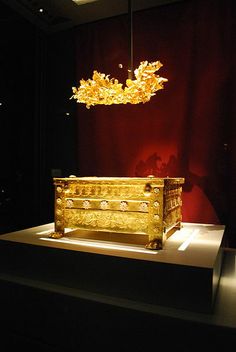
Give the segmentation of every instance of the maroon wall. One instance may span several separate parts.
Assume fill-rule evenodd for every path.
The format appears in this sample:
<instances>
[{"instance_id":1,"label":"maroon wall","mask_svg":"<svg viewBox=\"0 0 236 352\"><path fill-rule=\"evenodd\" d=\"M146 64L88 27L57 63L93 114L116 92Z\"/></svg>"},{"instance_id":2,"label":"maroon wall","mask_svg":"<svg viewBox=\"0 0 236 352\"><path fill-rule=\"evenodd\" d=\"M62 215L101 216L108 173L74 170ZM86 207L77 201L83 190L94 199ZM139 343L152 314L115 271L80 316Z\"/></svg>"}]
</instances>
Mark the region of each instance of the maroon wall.
<instances>
[{"instance_id":1,"label":"maroon wall","mask_svg":"<svg viewBox=\"0 0 236 352\"><path fill-rule=\"evenodd\" d=\"M81 176L93 175L102 176L144 176L151 174L162 177L167 176L181 176L186 178L183 196L183 220L189 222L220 223L232 225L235 213L233 207L236 187L234 179L235 171L235 144L234 140L235 90L235 47L233 26L235 21L235 2L230 0L219 1L215 0L181 1L179 2L134 13L133 33L134 37L134 68L143 60L154 61L159 60L164 64L159 72L160 76L168 78L165 89L159 92L146 104L132 105L94 106L89 110L82 104L78 104L77 112L78 130L78 162ZM91 78L94 69L117 78L123 83L127 77L127 66L129 58L128 43L128 14L78 27L76 36L77 56L77 80L73 85L78 85L81 78ZM123 70L118 67L119 63L123 63Z\"/></svg>"}]
</instances>

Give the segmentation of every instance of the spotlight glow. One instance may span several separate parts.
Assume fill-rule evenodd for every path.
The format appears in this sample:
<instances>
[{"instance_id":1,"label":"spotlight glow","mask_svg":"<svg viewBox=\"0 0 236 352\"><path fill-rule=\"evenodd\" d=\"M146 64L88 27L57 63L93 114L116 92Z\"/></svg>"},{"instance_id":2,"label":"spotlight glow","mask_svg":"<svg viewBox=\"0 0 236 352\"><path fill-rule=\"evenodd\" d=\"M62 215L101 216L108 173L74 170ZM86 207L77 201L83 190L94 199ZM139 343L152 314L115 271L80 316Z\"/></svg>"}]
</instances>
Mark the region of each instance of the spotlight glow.
<instances>
[{"instance_id":1,"label":"spotlight glow","mask_svg":"<svg viewBox=\"0 0 236 352\"><path fill-rule=\"evenodd\" d=\"M39 239L45 241L57 242L67 244L71 244L79 246L94 248L104 249L108 249L122 251L126 251L139 253L152 254L157 254L158 252L159 251L155 251L136 247L127 246L111 243L105 243L85 240L73 239L66 237L59 239L55 239L43 237Z\"/></svg>"},{"instance_id":2,"label":"spotlight glow","mask_svg":"<svg viewBox=\"0 0 236 352\"><path fill-rule=\"evenodd\" d=\"M187 239L187 240L184 241L178 249L180 251L185 251L186 249L193 240L198 233L199 233L199 229L195 229L192 233Z\"/></svg>"}]
</instances>

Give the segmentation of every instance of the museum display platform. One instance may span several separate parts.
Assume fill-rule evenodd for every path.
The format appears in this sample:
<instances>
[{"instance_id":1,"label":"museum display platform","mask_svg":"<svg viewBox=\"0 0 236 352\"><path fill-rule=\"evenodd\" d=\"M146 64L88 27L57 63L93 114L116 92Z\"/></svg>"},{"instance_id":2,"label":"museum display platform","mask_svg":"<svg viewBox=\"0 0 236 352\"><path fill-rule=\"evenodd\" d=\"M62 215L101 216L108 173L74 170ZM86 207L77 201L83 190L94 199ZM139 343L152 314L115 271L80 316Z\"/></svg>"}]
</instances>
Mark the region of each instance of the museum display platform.
<instances>
[{"instance_id":1,"label":"museum display platform","mask_svg":"<svg viewBox=\"0 0 236 352\"><path fill-rule=\"evenodd\" d=\"M157 251L146 250L144 244L146 240L141 238L137 245L137 238L117 237L111 239L109 234L101 234L99 239L95 233L71 232L61 239L55 241L48 238L54 224L52 223L0 236L0 273L1 347L6 346L6 351L21 347L25 347L42 352L69 352L101 347L111 350L128 350L142 351L164 343L166 350L185 351L198 351L203 347L209 349L219 348L232 350L236 344L236 249L224 248L224 226L183 223L183 228L172 235L166 242L165 249Z\"/></svg>"},{"instance_id":2,"label":"museum display platform","mask_svg":"<svg viewBox=\"0 0 236 352\"><path fill-rule=\"evenodd\" d=\"M223 254L222 245L225 226L219 225L184 223L181 229L172 234L162 250L150 250L145 248L146 237L141 235L130 235L93 232L89 231L72 231L68 229L65 237L58 239L53 239L48 236L53 231L54 223L44 225L6 234L0 236L0 266L2 275L22 278L24 280L34 280L69 288L82 290L97 295L104 295L113 299L118 298L148 304L181 309L196 312L210 313L214 312L214 304L221 272Z\"/></svg>"}]
</instances>

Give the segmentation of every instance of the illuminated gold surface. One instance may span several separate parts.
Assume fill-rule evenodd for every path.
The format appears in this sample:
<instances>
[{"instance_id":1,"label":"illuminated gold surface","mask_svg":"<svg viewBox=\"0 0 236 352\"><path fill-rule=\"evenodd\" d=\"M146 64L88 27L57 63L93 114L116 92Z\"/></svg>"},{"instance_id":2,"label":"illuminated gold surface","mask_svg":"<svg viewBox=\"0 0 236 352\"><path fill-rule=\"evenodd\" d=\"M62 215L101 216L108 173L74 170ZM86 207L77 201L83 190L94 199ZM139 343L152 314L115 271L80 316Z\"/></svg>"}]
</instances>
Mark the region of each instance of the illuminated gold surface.
<instances>
[{"instance_id":1,"label":"illuminated gold surface","mask_svg":"<svg viewBox=\"0 0 236 352\"><path fill-rule=\"evenodd\" d=\"M73 94L71 98L75 99L79 103L85 103L88 109L92 106L99 104L105 105L118 104L125 104L129 103L133 104L144 103L148 102L157 91L164 88L163 83L168 81L168 80L155 74L155 73L162 65L159 61L148 63L148 61L144 61L139 64L141 65L134 71L135 80L127 79L125 88L123 88L123 84L116 79L112 78L110 80L109 75L95 71L94 70L92 79L84 80L85 79L80 80L80 85L78 88L72 87Z\"/></svg>"},{"instance_id":2,"label":"illuminated gold surface","mask_svg":"<svg viewBox=\"0 0 236 352\"><path fill-rule=\"evenodd\" d=\"M153 249L161 249L166 239L172 234L175 229L180 228L182 219L181 210L182 201L181 200L183 178L161 178L149 177L145 178L79 177L71 177L69 178L54 178L55 192L55 232L49 235L54 238L61 238L65 233L65 228L71 228L94 231L101 231L125 234L134 234L147 235L146 248Z\"/></svg>"}]
</instances>

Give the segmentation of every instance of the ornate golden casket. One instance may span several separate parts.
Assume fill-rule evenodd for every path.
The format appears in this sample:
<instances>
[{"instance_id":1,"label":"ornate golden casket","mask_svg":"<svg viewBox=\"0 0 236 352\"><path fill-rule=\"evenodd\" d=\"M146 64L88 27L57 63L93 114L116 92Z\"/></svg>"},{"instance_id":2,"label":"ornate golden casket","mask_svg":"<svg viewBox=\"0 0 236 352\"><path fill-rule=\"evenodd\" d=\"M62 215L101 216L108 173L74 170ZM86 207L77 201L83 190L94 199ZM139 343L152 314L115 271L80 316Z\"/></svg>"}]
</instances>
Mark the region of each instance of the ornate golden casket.
<instances>
[{"instance_id":1,"label":"ornate golden casket","mask_svg":"<svg viewBox=\"0 0 236 352\"><path fill-rule=\"evenodd\" d=\"M182 201L181 199L183 178L158 178L151 176L143 178L133 178L123 177L119 178L107 177L77 177L73 176L68 178L54 178L55 192L55 231L50 236L53 238L59 238L65 235L65 228L95 231L100 231L123 234L143 234L147 235L146 248L153 249L159 249L163 248L164 242L175 230L180 228L182 219L181 210Z\"/></svg>"}]
</instances>

